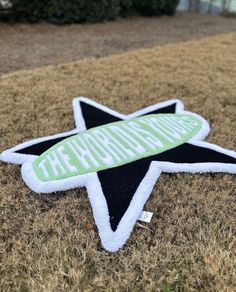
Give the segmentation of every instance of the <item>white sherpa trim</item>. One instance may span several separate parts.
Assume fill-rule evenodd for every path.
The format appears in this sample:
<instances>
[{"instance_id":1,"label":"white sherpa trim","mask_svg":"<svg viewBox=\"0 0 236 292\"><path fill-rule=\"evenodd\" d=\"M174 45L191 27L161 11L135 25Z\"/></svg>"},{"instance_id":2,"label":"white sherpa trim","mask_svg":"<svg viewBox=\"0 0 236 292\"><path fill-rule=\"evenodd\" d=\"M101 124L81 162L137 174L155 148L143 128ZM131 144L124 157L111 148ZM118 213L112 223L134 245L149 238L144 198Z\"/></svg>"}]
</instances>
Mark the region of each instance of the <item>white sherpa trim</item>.
<instances>
[{"instance_id":1,"label":"white sherpa trim","mask_svg":"<svg viewBox=\"0 0 236 292\"><path fill-rule=\"evenodd\" d=\"M8 163L19 164L23 164L30 160L34 159L39 156L35 155L31 155L27 154L17 153L15 152L22 149L33 145L42 142L49 140L66 136L79 133L80 132L76 129L70 131L58 134L56 134L39 138L24 142L4 151L0 154L0 160L1 160Z\"/></svg>"},{"instance_id":2,"label":"white sherpa trim","mask_svg":"<svg viewBox=\"0 0 236 292\"><path fill-rule=\"evenodd\" d=\"M236 174L236 164L224 163L204 163L176 163L159 161L158 166L163 172L168 173L186 172L195 173L207 173L211 172L216 173L221 173L219 172L227 173ZM214 150L220 153L236 158L236 152L229 150L226 149L214 144L202 141L199 141L191 139L188 143L197 146Z\"/></svg>"},{"instance_id":3,"label":"white sherpa trim","mask_svg":"<svg viewBox=\"0 0 236 292\"><path fill-rule=\"evenodd\" d=\"M155 166L155 162L152 162L147 173L146 174L135 193L127 210L119 223L117 228L115 232L111 229L110 225L110 221L109 214L105 197L104 197L100 182L96 173L92 174L94 175L93 179L89 181L86 185L90 202L92 206L94 219L98 228L102 244L105 249L111 252L114 252L120 249L125 243L128 239L139 216L143 209L145 203L149 197L154 186L161 172L159 168Z\"/></svg>"}]
</instances>

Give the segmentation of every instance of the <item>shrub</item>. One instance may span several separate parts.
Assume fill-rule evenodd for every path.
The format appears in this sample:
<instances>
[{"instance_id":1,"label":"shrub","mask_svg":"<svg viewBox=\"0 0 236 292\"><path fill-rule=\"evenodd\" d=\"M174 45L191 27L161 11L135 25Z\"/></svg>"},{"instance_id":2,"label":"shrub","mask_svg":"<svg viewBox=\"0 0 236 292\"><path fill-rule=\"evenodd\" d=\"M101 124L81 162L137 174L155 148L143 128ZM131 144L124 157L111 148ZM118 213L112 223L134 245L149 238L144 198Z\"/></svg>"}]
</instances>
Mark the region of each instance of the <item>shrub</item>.
<instances>
[{"instance_id":1,"label":"shrub","mask_svg":"<svg viewBox=\"0 0 236 292\"><path fill-rule=\"evenodd\" d=\"M133 4L133 0L120 0L120 10L119 14L122 16L126 16L132 14L136 13L135 12L135 10Z\"/></svg>"},{"instance_id":2,"label":"shrub","mask_svg":"<svg viewBox=\"0 0 236 292\"><path fill-rule=\"evenodd\" d=\"M52 0L12 0L13 8L16 18L26 20L31 22L42 21L46 21L56 23L73 23L90 22L94 22L113 19L117 16L119 9L119 0Z\"/></svg>"},{"instance_id":3,"label":"shrub","mask_svg":"<svg viewBox=\"0 0 236 292\"><path fill-rule=\"evenodd\" d=\"M144 15L157 15L168 14L170 15L174 13L179 0L11 0L13 11L14 20L26 20L32 22L45 21L55 23L71 23L94 22L113 19L119 15L125 16L138 13Z\"/></svg>"},{"instance_id":4,"label":"shrub","mask_svg":"<svg viewBox=\"0 0 236 292\"><path fill-rule=\"evenodd\" d=\"M179 1L177 0L133 0L133 4L135 9L141 14L143 15L154 16L166 14L169 15L173 15L175 11Z\"/></svg>"}]
</instances>

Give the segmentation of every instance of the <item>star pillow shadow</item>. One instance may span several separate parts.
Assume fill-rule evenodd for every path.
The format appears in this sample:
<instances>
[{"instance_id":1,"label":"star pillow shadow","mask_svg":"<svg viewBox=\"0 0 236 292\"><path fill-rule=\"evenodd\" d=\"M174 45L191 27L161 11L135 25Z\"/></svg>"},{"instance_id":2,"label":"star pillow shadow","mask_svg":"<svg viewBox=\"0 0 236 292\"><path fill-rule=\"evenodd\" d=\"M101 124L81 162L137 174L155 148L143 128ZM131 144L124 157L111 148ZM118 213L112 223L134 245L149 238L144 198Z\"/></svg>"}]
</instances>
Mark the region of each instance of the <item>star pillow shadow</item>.
<instances>
[{"instance_id":1,"label":"star pillow shadow","mask_svg":"<svg viewBox=\"0 0 236 292\"><path fill-rule=\"evenodd\" d=\"M169 150L163 152L152 156L143 158L124 165L79 176L76 176L66 181L60 180L46 183L42 185L36 179L32 169L32 161L51 147L65 139L92 128L120 121L152 114L164 114L187 113L181 101L175 99L159 103L128 115L121 114L95 102L87 98L81 97L73 99L74 116L76 128L71 131L29 141L7 150L1 153L0 158L2 161L19 164L22 164L22 176L28 186L34 191L47 193L66 190L84 186L86 187L91 204L95 221L98 228L102 244L105 249L112 252L116 251L123 246L128 239L145 203L149 197L156 182L159 176L163 172L167 173L188 172L192 173L215 172L236 173L236 153L213 144L201 141L208 135L210 129L207 121L198 115L191 113L196 116L201 120L203 125L200 131L189 141Z\"/></svg>"}]
</instances>

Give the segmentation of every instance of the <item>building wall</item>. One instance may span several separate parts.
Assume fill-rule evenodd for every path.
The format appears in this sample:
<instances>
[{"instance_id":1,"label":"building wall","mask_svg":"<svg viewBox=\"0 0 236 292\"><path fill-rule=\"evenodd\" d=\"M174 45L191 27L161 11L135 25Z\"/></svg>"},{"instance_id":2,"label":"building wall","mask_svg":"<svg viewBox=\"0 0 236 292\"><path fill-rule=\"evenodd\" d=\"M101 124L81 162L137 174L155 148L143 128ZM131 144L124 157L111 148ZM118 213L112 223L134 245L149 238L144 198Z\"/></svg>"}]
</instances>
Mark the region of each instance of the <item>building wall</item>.
<instances>
[{"instance_id":1,"label":"building wall","mask_svg":"<svg viewBox=\"0 0 236 292\"><path fill-rule=\"evenodd\" d=\"M222 0L213 0L211 12L214 14L219 14L222 10ZM187 11L189 8L189 0L180 0L180 2L177 8L177 10L182 11ZM200 12L207 12L208 10L209 5L210 1L208 0L201 0L200 3ZM236 12L236 0L231 0L230 11L231 12ZM192 2L194 8L194 2L197 2L193 0ZM229 0L227 0L229 4L230 0Z\"/></svg>"}]
</instances>

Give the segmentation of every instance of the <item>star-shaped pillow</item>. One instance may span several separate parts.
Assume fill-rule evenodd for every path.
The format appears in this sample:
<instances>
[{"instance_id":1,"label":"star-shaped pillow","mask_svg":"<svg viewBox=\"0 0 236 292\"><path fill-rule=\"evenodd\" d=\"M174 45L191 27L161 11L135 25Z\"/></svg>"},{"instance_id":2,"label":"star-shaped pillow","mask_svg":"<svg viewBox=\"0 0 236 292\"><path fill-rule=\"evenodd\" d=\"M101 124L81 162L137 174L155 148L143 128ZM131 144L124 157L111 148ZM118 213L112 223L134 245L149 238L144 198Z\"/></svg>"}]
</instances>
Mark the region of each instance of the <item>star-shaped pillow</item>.
<instances>
[{"instance_id":1,"label":"star-shaped pillow","mask_svg":"<svg viewBox=\"0 0 236 292\"><path fill-rule=\"evenodd\" d=\"M106 250L114 252L121 248L128 239L145 203L149 197L158 178L162 172L170 173L183 172L199 173L206 172L217 172L236 173L236 153L213 144L201 141L208 135L210 129L206 120L197 114L185 111L182 102L176 99L159 103L128 115L121 114L95 102L87 98L81 97L73 99L74 116L76 128L71 131L29 141L16 146L1 153L0 159L6 162L22 164L22 176L29 188L36 192L50 193L85 186L92 206L94 218L98 228L102 244Z\"/></svg>"}]
</instances>

